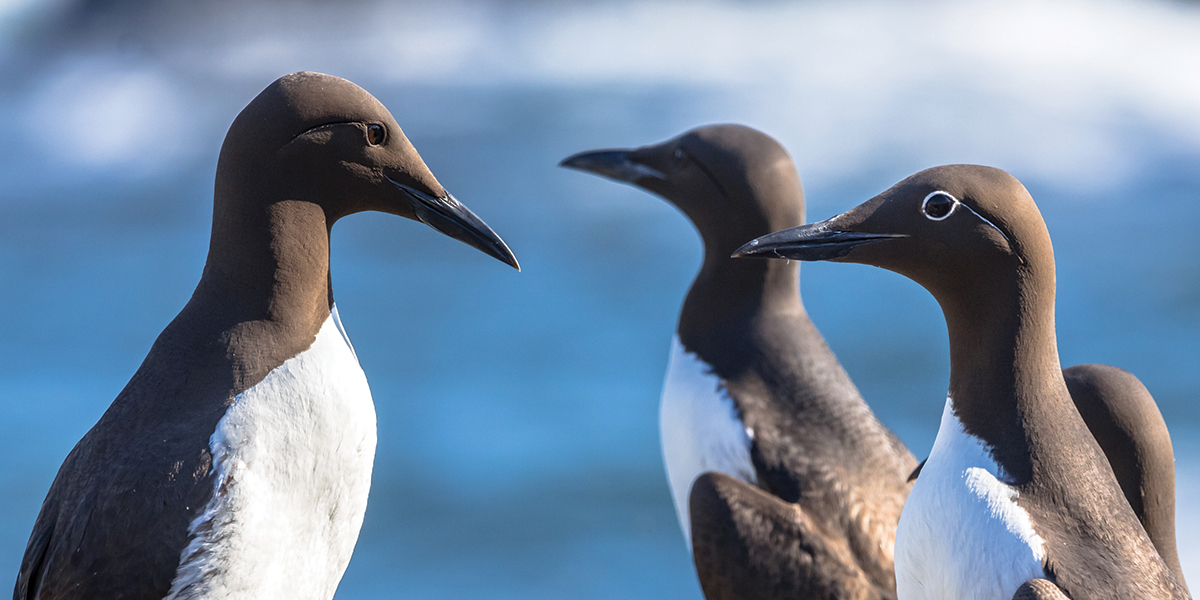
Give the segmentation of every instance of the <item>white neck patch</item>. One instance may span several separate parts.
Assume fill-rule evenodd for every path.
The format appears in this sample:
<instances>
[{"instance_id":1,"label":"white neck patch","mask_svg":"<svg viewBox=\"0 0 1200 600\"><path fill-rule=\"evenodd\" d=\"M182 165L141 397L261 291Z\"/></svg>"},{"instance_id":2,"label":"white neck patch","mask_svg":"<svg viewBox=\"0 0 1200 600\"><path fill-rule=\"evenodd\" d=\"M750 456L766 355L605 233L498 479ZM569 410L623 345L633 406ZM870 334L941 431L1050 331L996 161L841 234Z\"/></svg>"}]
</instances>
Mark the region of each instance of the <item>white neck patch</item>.
<instances>
[{"instance_id":1,"label":"white neck patch","mask_svg":"<svg viewBox=\"0 0 1200 600\"><path fill-rule=\"evenodd\" d=\"M909 600L1011 598L1021 583L1036 577L1043 577L1044 540L1035 532L1029 514L1015 502L1019 492L1004 481L1007 477L991 457L986 444L966 432L953 412L952 400L947 398L938 434L931 452L904 506L897 529L895 561L898 599Z\"/></svg>"},{"instance_id":2,"label":"white neck patch","mask_svg":"<svg viewBox=\"0 0 1200 600\"><path fill-rule=\"evenodd\" d=\"M301 599L326 600L332 597L351 556L365 512L376 443L375 412L367 383L334 308L310 348L271 371L261 382L237 396L209 439L215 473L213 498L189 527L190 537L166 600L229 599Z\"/></svg>"},{"instance_id":3,"label":"white neck patch","mask_svg":"<svg viewBox=\"0 0 1200 600\"><path fill-rule=\"evenodd\" d=\"M712 367L684 347L675 335L660 405L660 432L665 465L676 509L689 551L691 551L689 501L691 487L697 476L710 471L720 472L753 485L757 484L756 475L750 456L751 433L740 420L733 402L724 389L722 381L712 373Z\"/></svg>"}]
</instances>

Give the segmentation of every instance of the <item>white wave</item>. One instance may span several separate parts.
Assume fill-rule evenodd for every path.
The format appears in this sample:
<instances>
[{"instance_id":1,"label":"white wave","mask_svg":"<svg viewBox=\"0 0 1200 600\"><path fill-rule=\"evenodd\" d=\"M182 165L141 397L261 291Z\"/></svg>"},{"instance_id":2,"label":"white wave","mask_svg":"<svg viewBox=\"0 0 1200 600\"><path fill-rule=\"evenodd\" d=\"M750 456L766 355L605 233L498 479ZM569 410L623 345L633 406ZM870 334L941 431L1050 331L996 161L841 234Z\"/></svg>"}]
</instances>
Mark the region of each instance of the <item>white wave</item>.
<instances>
[{"instance_id":1,"label":"white wave","mask_svg":"<svg viewBox=\"0 0 1200 600\"><path fill-rule=\"evenodd\" d=\"M374 0L348 4L232 3L165 4L151 26L138 31L151 51L107 59L101 77L78 65L96 60L87 44L63 56L19 116L32 121L54 106L65 105L72 124L100 128L65 158L69 164L122 168L142 160L146 169L166 169L173 158L186 153L187 135L164 141L150 157L134 158L137 114L151 114L174 127L183 127L218 88L255 91L281 74L304 68L344 75L370 89L414 84L463 87L483 92L500 87L675 89L693 102L686 114L697 122L741 121L768 131L789 147L806 177L848 178L873 165L887 164L896 178L939 162L979 162L1003 167L1022 178L1041 177L1098 189L1127 180L1155 163L1163 149L1200 147L1200 83L1193 66L1200 63L1200 7L1191 4L1126 0L975 1L913 3L863 0L798 4L649 2L570 3L461 1L399 4ZM200 126L223 129L229 116ZM78 101L80 89L96 100Z\"/></svg>"},{"instance_id":2,"label":"white wave","mask_svg":"<svg viewBox=\"0 0 1200 600\"><path fill-rule=\"evenodd\" d=\"M44 78L28 99L26 118L22 120L25 132L35 149L47 155L53 155L70 166L81 168L99 168L118 167L134 175L141 175L178 159L194 149L194 122L186 118L179 88L169 76L145 65L130 65L101 57L82 57L63 65Z\"/></svg>"},{"instance_id":3,"label":"white wave","mask_svg":"<svg viewBox=\"0 0 1200 600\"><path fill-rule=\"evenodd\" d=\"M19 30L35 17L48 11L61 2L42 0L0 0L0 47L10 40L14 32Z\"/></svg>"}]
</instances>

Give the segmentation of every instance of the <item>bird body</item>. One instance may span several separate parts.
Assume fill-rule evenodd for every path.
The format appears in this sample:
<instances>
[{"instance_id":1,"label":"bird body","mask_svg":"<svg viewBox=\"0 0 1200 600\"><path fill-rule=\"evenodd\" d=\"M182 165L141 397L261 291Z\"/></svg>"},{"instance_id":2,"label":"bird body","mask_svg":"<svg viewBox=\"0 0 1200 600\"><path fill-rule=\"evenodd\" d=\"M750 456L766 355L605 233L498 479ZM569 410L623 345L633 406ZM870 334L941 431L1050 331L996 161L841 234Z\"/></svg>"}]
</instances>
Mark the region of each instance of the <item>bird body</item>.
<instances>
[{"instance_id":1,"label":"bird body","mask_svg":"<svg viewBox=\"0 0 1200 600\"><path fill-rule=\"evenodd\" d=\"M943 310L950 341L951 369L947 410L933 453L917 481L901 519L896 545L900 600L936 597L944 586L962 598L1008 600L1017 594L1046 596L1045 580L1074 599L1188 598L1187 591L1159 554L1124 494L1104 453L1076 407L1060 366L1054 324L1055 269L1049 234L1033 199L1015 178L997 169L973 165L950 165L921 171L850 211L824 221L763 236L743 245L734 255L864 263L896 271L928 289Z\"/></svg>"},{"instance_id":2,"label":"bird body","mask_svg":"<svg viewBox=\"0 0 1200 600\"><path fill-rule=\"evenodd\" d=\"M665 466L676 510L690 551L691 545L691 529L689 500L692 484L702 473L720 472L751 485L757 485L757 477L750 454L752 433L743 423L737 406L727 393L720 378L713 374L713 368L693 353L686 351L676 336L673 341L660 407L660 433Z\"/></svg>"},{"instance_id":3,"label":"bird body","mask_svg":"<svg viewBox=\"0 0 1200 600\"><path fill-rule=\"evenodd\" d=\"M213 459L213 496L188 527L189 538L167 598L173 600L196 598L331 598L352 554L366 508L376 440L374 407L366 380L334 307L310 348L285 361L254 386L235 397L210 439L209 449Z\"/></svg>"},{"instance_id":4,"label":"bird body","mask_svg":"<svg viewBox=\"0 0 1200 600\"><path fill-rule=\"evenodd\" d=\"M954 413L952 402L948 398L934 445L908 498L898 524L897 537L905 540L909 550L896 555L897 591L899 597L931 600L949 598L967 599L1005 597L1027 580L1044 577L1045 542L1034 530L1029 514L1015 501L1018 494L1008 476L991 457L984 442L966 432ZM980 574L997 572L994 578ZM955 568L943 568L951 563Z\"/></svg>"},{"instance_id":5,"label":"bird body","mask_svg":"<svg viewBox=\"0 0 1200 600\"><path fill-rule=\"evenodd\" d=\"M100 419L68 455L53 482L36 521L17 578L13 600L331 598L348 563L364 516L376 441L374 407L366 379L340 323L331 289L329 231L340 217L363 210L377 210L422 221L515 267L516 260L497 236L439 185L387 110L372 95L344 79L304 71L280 78L251 102L234 121L222 147L216 176L212 235L204 271L190 300L154 342L144 362Z\"/></svg>"},{"instance_id":6,"label":"bird body","mask_svg":"<svg viewBox=\"0 0 1200 600\"><path fill-rule=\"evenodd\" d=\"M675 506L707 599L729 598L894 598L892 552L895 527L916 461L895 435L878 421L811 321L800 299L796 264L732 261L728 254L748 237L803 222L803 192L792 161L777 141L753 129L733 124L701 127L665 142L637 149L584 152L567 159L561 164L635 185L662 196L680 209L698 229L704 244L704 260L682 305L661 399L660 423L664 460Z\"/></svg>"}]
</instances>

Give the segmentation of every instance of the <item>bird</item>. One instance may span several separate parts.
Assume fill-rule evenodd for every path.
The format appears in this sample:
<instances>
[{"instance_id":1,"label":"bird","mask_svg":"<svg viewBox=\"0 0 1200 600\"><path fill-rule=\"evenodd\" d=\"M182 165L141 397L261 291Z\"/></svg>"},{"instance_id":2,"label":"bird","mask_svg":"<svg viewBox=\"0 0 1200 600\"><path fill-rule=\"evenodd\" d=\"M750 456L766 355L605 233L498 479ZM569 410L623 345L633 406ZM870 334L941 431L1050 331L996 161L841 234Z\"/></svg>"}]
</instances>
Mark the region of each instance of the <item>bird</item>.
<instances>
[{"instance_id":1,"label":"bird","mask_svg":"<svg viewBox=\"0 0 1200 600\"><path fill-rule=\"evenodd\" d=\"M348 80L320 73L298 72L277 79L235 117L221 147L216 173L212 230L206 263L192 297L158 337L128 384L63 461L37 516L17 577L14 600L89 599L331 598L350 559L364 517L376 443L375 412L367 381L335 307L330 278L330 229L339 218L361 211L378 211L420 221L517 269L519 265L504 241L440 185L390 113L375 97Z\"/></svg>"},{"instance_id":2,"label":"bird","mask_svg":"<svg viewBox=\"0 0 1200 600\"><path fill-rule=\"evenodd\" d=\"M1033 598L1115 599L1120 598L1189 598L1187 590L1161 557L1123 493L1110 462L1074 403L1059 362L1054 320L1055 266L1050 236L1033 198L1015 177L999 169L977 165L947 165L920 171L849 211L820 222L779 231L751 240L738 249L733 256L850 262L882 267L910 278L932 294L943 310L950 342L950 379L938 435L902 511L896 534L897 593L901 600L944 598L1004 599Z\"/></svg>"},{"instance_id":3,"label":"bird","mask_svg":"<svg viewBox=\"0 0 1200 600\"><path fill-rule=\"evenodd\" d=\"M798 290L799 274L797 263L731 260L730 253L748 238L804 223L804 197L797 170L785 149L768 135L746 126L725 124L700 127L658 144L639 148L583 152L562 160L561 166L596 174L655 193L677 207L696 226L704 245L704 261L684 301L674 337L660 405L661 445L674 503L704 594L710 600L730 598L894 598L892 539L917 461L897 436L877 419L807 314Z\"/></svg>"}]
</instances>

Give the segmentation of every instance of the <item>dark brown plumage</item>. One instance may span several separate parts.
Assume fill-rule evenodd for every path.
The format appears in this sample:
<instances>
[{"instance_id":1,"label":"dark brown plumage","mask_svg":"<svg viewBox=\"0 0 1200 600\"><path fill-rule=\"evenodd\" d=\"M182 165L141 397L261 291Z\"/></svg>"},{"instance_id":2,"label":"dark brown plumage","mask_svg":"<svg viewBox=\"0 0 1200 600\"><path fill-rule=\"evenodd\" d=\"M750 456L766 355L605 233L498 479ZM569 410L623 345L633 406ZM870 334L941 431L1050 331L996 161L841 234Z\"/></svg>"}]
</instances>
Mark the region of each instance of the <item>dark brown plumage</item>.
<instances>
[{"instance_id":1,"label":"dark brown plumage","mask_svg":"<svg viewBox=\"0 0 1200 600\"><path fill-rule=\"evenodd\" d=\"M338 218L361 210L376 210L422 220L516 267L515 259L495 234L446 194L383 105L361 88L343 79L315 73L298 73L280 78L253 100L233 122L222 148L216 175L212 237L205 269L190 301L158 337L142 365L98 422L71 451L58 472L39 513L15 584L14 599L104 599L158 600L167 595L189 535L188 527L213 496L214 472L208 439L236 396L259 382L280 364L311 346L333 303L329 269L329 230ZM429 216L428 198L442 203L441 214Z\"/></svg>"},{"instance_id":2,"label":"dark brown plumage","mask_svg":"<svg viewBox=\"0 0 1200 600\"><path fill-rule=\"evenodd\" d=\"M954 414L968 434L983 441L1045 545L1044 571L1067 595L1078 600L1140 597L1187 598L1187 592L1163 561L1123 495L1104 454L1074 406L1059 365L1054 327L1054 260L1049 235L1033 200L1015 178L995 168L956 164L920 172L852 210L825 221L764 236L740 248L737 254L872 264L903 274L925 287L938 300L947 322L951 353L950 393Z\"/></svg>"},{"instance_id":3,"label":"dark brown plumage","mask_svg":"<svg viewBox=\"0 0 1200 600\"><path fill-rule=\"evenodd\" d=\"M1186 589L1186 584L1177 551L1175 523L1175 477L1173 448L1167 426L1153 398L1143 384L1133 374L1116 367L1096 364L1075 365L1063 370L1064 378L1075 405L1109 462L1126 499L1139 519L1162 559Z\"/></svg>"},{"instance_id":4,"label":"dark brown plumage","mask_svg":"<svg viewBox=\"0 0 1200 600\"><path fill-rule=\"evenodd\" d=\"M1021 585L1014 595L1012 600L1070 600L1066 594L1057 586L1052 582L1046 579L1032 579Z\"/></svg>"},{"instance_id":5,"label":"dark brown plumage","mask_svg":"<svg viewBox=\"0 0 1200 600\"><path fill-rule=\"evenodd\" d=\"M564 160L563 165L627 182L660 195L682 210L699 231L704 243L704 260L684 303L676 332L683 347L708 365L735 406L741 423L754 432L750 450L757 486L719 473L702 474L692 486L689 502L693 556L703 590L708 599L827 598L884 599L895 598L892 551L895 528L916 461L897 437L877 420L805 312L798 289L798 265L729 259L730 252L750 237L804 222L804 197L796 170L786 151L775 140L753 129L732 124L701 127L663 143L636 149L585 152Z\"/></svg>"}]
</instances>

